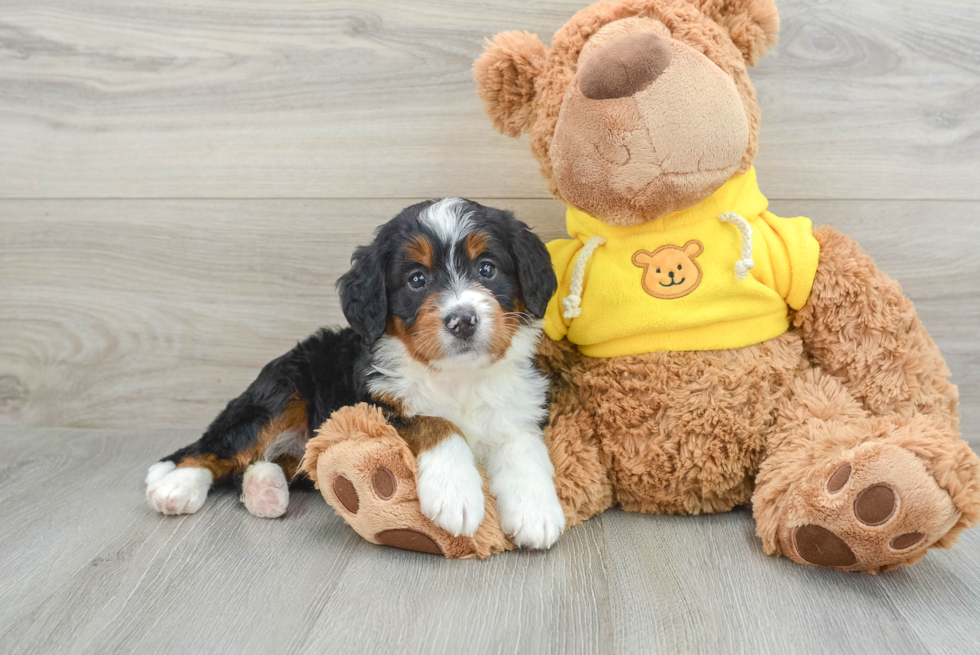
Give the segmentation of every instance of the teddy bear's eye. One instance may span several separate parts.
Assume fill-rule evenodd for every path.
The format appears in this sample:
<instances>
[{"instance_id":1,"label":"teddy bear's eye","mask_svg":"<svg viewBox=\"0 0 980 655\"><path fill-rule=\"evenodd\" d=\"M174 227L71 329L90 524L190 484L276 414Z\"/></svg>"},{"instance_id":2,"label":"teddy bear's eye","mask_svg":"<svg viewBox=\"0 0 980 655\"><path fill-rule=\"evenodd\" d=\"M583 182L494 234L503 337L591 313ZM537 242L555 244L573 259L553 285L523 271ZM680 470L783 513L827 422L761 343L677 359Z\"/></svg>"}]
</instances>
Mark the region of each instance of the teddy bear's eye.
<instances>
[{"instance_id":1,"label":"teddy bear's eye","mask_svg":"<svg viewBox=\"0 0 980 655\"><path fill-rule=\"evenodd\" d=\"M682 269L682 265L678 265L678 270L681 270Z\"/></svg>"},{"instance_id":2,"label":"teddy bear's eye","mask_svg":"<svg viewBox=\"0 0 980 655\"><path fill-rule=\"evenodd\" d=\"M657 268L656 271L657 274L661 273L661 269L659 268Z\"/></svg>"}]
</instances>

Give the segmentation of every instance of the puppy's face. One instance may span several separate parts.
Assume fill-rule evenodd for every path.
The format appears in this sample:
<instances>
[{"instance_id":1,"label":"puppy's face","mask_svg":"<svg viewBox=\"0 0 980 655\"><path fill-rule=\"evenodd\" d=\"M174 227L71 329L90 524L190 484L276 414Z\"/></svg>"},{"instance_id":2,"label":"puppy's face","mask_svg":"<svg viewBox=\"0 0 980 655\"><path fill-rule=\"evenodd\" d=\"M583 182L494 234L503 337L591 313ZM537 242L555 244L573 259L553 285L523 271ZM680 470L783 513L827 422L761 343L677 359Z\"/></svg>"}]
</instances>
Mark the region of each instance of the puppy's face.
<instances>
[{"instance_id":1,"label":"puppy's face","mask_svg":"<svg viewBox=\"0 0 980 655\"><path fill-rule=\"evenodd\" d=\"M352 269L339 282L344 311L353 328L370 341L386 334L399 340L414 360L439 367L488 357L492 362L505 354L520 326L541 317L557 285L548 254L540 240L510 214L459 198L448 198L409 207L380 229L374 243L355 252Z\"/></svg>"}]
</instances>

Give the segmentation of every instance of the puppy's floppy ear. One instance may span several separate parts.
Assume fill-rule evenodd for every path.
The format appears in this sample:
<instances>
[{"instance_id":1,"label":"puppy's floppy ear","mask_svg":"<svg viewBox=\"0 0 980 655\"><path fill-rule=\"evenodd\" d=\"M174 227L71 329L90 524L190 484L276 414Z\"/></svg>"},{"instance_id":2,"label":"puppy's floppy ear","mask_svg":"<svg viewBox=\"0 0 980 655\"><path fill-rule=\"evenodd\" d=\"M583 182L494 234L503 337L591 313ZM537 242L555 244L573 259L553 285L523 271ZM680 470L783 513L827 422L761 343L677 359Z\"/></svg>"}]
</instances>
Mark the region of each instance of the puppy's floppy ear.
<instances>
[{"instance_id":1,"label":"puppy's floppy ear","mask_svg":"<svg viewBox=\"0 0 980 655\"><path fill-rule=\"evenodd\" d=\"M387 310L387 302L385 282L385 260L376 241L373 245L358 247L352 257L350 270L337 281L343 312L351 327L368 342L374 342L384 334L386 326Z\"/></svg>"},{"instance_id":2,"label":"puppy's floppy ear","mask_svg":"<svg viewBox=\"0 0 980 655\"><path fill-rule=\"evenodd\" d=\"M538 37L526 32L510 31L499 34L486 44L484 53L474 62L474 77L478 85L477 91L484 104L485 112L496 129L507 136L516 137L530 129L534 118L535 79L545 70L548 49Z\"/></svg>"},{"instance_id":3,"label":"puppy's floppy ear","mask_svg":"<svg viewBox=\"0 0 980 655\"><path fill-rule=\"evenodd\" d=\"M511 216L514 226L511 248L516 265L521 294L527 311L537 319L543 318L548 304L557 289L557 280L552 264L550 254L542 241L522 222L515 219Z\"/></svg>"},{"instance_id":4,"label":"puppy's floppy ear","mask_svg":"<svg viewBox=\"0 0 980 655\"><path fill-rule=\"evenodd\" d=\"M742 53L747 65L754 66L761 58L778 40L780 21L774 0L692 0L694 4L708 17L717 23L728 32L729 36Z\"/></svg>"}]
</instances>

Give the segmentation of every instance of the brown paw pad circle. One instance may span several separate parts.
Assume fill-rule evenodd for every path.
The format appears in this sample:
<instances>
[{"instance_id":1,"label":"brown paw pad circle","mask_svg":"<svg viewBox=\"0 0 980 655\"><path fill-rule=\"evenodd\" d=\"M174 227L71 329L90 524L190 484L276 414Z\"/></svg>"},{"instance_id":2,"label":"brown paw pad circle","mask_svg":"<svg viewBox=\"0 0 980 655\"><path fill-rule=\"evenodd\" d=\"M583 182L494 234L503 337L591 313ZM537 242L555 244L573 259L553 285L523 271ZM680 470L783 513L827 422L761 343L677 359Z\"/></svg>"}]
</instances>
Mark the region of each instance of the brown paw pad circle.
<instances>
[{"instance_id":1,"label":"brown paw pad circle","mask_svg":"<svg viewBox=\"0 0 980 655\"><path fill-rule=\"evenodd\" d=\"M829 493L834 494L840 491L845 485L850 477L852 468L850 463L845 463L834 472L829 479L827 485L827 489Z\"/></svg>"},{"instance_id":2,"label":"brown paw pad circle","mask_svg":"<svg viewBox=\"0 0 980 655\"><path fill-rule=\"evenodd\" d=\"M387 467L379 467L372 473L372 486L376 495L383 500L388 500L393 497L397 488L397 481L395 475Z\"/></svg>"},{"instance_id":3,"label":"brown paw pad circle","mask_svg":"<svg viewBox=\"0 0 980 655\"><path fill-rule=\"evenodd\" d=\"M807 562L818 566L829 567L844 567L854 565L857 561L855 554L845 542L831 531L816 525L805 525L797 528L794 532L794 539L796 550L800 557Z\"/></svg>"},{"instance_id":4,"label":"brown paw pad circle","mask_svg":"<svg viewBox=\"0 0 980 655\"><path fill-rule=\"evenodd\" d=\"M408 529L390 529L376 533L375 538L378 543L385 545L407 550L440 555L445 555L440 546L432 539L426 535L416 531Z\"/></svg>"},{"instance_id":5,"label":"brown paw pad circle","mask_svg":"<svg viewBox=\"0 0 980 655\"><path fill-rule=\"evenodd\" d=\"M357 514L359 507L359 500L358 495L352 482L346 477L340 475L335 477L332 486L335 494L347 511L353 514Z\"/></svg>"},{"instance_id":6,"label":"brown paw pad circle","mask_svg":"<svg viewBox=\"0 0 980 655\"><path fill-rule=\"evenodd\" d=\"M869 526L877 526L882 525L892 518L897 508L897 496L891 488L884 484L875 484L860 492L854 502L854 514L859 521Z\"/></svg>"},{"instance_id":7,"label":"brown paw pad circle","mask_svg":"<svg viewBox=\"0 0 980 655\"><path fill-rule=\"evenodd\" d=\"M895 550L905 550L920 543L925 537L924 533L916 532L912 532L897 536L890 542L890 547Z\"/></svg>"}]
</instances>

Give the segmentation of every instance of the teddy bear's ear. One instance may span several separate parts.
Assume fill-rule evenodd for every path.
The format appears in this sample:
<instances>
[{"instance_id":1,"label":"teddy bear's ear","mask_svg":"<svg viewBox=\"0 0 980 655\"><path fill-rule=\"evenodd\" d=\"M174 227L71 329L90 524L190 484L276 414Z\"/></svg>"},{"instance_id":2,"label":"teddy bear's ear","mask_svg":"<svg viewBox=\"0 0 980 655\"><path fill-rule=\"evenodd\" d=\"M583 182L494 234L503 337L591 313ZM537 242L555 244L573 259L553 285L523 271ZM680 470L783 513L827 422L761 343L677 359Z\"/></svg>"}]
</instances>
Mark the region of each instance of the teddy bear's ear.
<instances>
[{"instance_id":1,"label":"teddy bear's ear","mask_svg":"<svg viewBox=\"0 0 980 655\"><path fill-rule=\"evenodd\" d=\"M774 0L693 0L702 12L725 29L734 43L740 50L748 65L755 65L768 50L777 43L780 22Z\"/></svg>"},{"instance_id":2,"label":"teddy bear's ear","mask_svg":"<svg viewBox=\"0 0 980 655\"><path fill-rule=\"evenodd\" d=\"M485 111L496 129L505 135L515 137L529 130L533 121L533 102L535 94L535 79L544 71L548 49L537 36L525 32L509 31L497 35L492 41L488 40L484 53L474 62L474 77L478 85L478 93L483 101Z\"/></svg>"}]
</instances>

